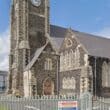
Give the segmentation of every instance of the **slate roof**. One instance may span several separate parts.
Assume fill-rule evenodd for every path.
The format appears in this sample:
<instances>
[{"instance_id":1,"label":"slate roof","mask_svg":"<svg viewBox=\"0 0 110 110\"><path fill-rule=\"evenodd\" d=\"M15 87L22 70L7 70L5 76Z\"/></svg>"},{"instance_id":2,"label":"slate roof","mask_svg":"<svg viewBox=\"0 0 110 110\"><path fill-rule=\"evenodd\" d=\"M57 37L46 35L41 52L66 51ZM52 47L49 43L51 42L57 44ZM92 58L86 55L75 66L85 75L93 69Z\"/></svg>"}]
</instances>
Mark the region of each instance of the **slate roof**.
<instances>
[{"instance_id":1,"label":"slate roof","mask_svg":"<svg viewBox=\"0 0 110 110\"><path fill-rule=\"evenodd\" d=\"M55 43L53 43L57 45L55 45L58 50L61 46L63 42L64 38L65 37L67 33L67 29L65 28L53 25L50 25L50 35L53 40Z\"/></svg>"},{"instance_id":2,"label":"slate roof","mask_svg":"<svg viewBox=\"0 0 110 110\"><path fill-rule=\"evenodd\" d=\"M87 51L89 55L99 57L110 58L110 39L105 38L89 34L73 30L72 31L73 33L80 43L84 46ZM61 27L53 25L50 25L50 36L47 35L49 40L51 40L52 45L53 45L59 50L68 31L68 29L66 28ZM44 46L36 50L36 51L33 58L32 59L25 69L25 71L30 69L34 64L42 52L46 46L45 44ZM51 35L51 39L50 37Z\"/></svg>"},{"instance_id":3,"label":"slate roof","mask_svg":"<svg viewBox=\"0 0 110 110\"><path fill-rule=\"evenodd\" d=\"M67 28L59 27L61 26L50 25L50 36L53 37L60 38L64 38L64 36L65 36L67 32Z\"/></svg>"},{"instance_id":4,"label":"slate roof","mask_svg":"<svg viewBox=\"0 0 110 110\"><path fill-rule=\"evenodd\" d=\"M101 37L102 36L97 36L81 32L73 30L72 31L77 38L80 42L85 48L87 50L89 55L99 57L110 58L110 39ZM54 41L55 39L57 46L57 48L60 48L61 45L64 39L64 38L66 35L68 29L67 28L63 28L58 26L51 25L50 28L50 34Z\"/></svg>"},{"instance_id":5,"label":"slate roof","mask_svg":"<svg viewBox=\"0 0 110 110\"><path fill-rule=\"evenodd\" d=\"M97 36L92 35L85 33L79 32L75 32L74 31L75 35L84 46L86 50L87 50L89 55L99 57L110 58L110 39L104 38Z\"/></svg>"}]
</instances>

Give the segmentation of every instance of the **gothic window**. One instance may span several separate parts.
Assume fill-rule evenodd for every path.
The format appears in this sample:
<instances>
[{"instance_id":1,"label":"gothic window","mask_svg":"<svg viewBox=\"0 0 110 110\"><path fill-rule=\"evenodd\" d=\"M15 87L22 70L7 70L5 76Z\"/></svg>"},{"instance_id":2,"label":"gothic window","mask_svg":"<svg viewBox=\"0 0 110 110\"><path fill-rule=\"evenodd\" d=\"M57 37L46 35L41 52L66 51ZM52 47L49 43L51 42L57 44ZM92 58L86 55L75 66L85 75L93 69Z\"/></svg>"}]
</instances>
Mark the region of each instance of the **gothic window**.
<instances>
[{"instance_id":1,"label":"gothic window","mask_svg":"<svg viewBox=\"0 0 110 110\"><path fill-rule=\"evenodd\" d=\"M50 79L52 78L46 78L43 83L43 94L46 95L53 95L54 93L54 82Z\"/></svg>"},{"instance_id":2,"label":"gothic window","mask_svg":"<svg viewBox=\"0 0 110 110\"><path fill-rule=\"evenodd\" d=\"M71 78L69 77L66 78L65 76L62 81L62 88L65 89L73 89L73 91L76 87L76 81L74 77Z\"/></svg>"},{"instance_id":3,"label":"gothic window","mask_svg":"<svg viewBox=\"0 0 110 110\"><path fill-rule=\"evenodd\" d=\"M65 71L66 63L66 51L64 54L64 64L63 65Z\"/></svg>"},{"instance_id":4,"label":"gothic window","mask_svg":"<svg viewBox=\"0 0 110 110\"><path fill-rule=\"evenodd\" d=\"M80 65L80 57L79 46L76 47L78 48L76 48L74 53L72 49L68 52L69 51L65 51L65 52L60 54L60 71L62 71L69 70L73 68L81 66Z\"/></svg>"},{"instance_id":5,"label":"gothic window","mask_svg":"<svg viewBox=\"0 0 110 110\"><path fill-rule=\"evenodd\" d=\"M61 53L60 58L60 71L64 70L63 69L63 64L64 60L63 62L64 58L63 53Z\"/></svg>"},{"instance_id":6,"label":"gothic window","mask_svg":"<svg viewBox=\"0 0 110 110\"><path fill-rule=\"evenodd\" d=\"M52 70L52 59L48 58L45 60L45 70Z\"/></svg>"},{"instance_id":7,"label":"gothic window","mask_svg":"<svg viewBox=\"0 0 110 110\"><path fill-rule=\"evenodd\" d=\"M72 82L70 84L72 89L75 89L76 87L76 82L74 77L72 77L70 81Z\"/></svg>"},{"instance_id":8,"label":"gothic window","mask_svg":"<svg viewBox=\"0 0 110 110\"><path fill-rule=\"evenodd\" d=\"M63 89L67 88L66 83L66 78L64 77L62 81L62 87Z\"/></svg>"},{"instance_id":9,"label":"gothic window","mask_svg":"<svg viewBox=\"0 0 110 110\"><path fill-rule=\"evenodd\" d=\"M105 87L110 87L110 80L109 82L110 77L110 73L109 64L108 65L105 61L102 66L102 86Z\"/></svg>"},{"instance_id":10,"label":"gothic window","mask_svg":"<svg viewBox=\"0 0 110 110\"><path fill-rule=\"evenodd\" d=\"M73 51L72 60L72 66L74 69L75 65L75 53Z\"/></svg>"},{"instance_id":11,"label":"gothic window","mask_svg":"<svg viewBox=\"0 0 110 110\"><path fill-rule=\"evenodd\" d=\"M69 64L71 68L73 64L73 50L71 48L69 56Z\"/></svg>"},{"instance_id":12,"label":"gothic window","mask_svg":"<svg viewBox=\"0 0 110 110\"><path fill-rule=\"evenodd\" d=\"M79 48L77 46L75 53L75 64L78 68L79 64L80 56Z\"/></svg>"},{"instance_id":13,"label":"gothic window","mask_svg":"<svg viewBox=\"0 0 110 110\"><path fill-rule=\"evenodd\" d=\"M71 78L67 77L66 84L66 85L69 90L71 85L70 84L70 79Z\"/></svg>"},{"instance_id":14,"label":"gothic window","mask_svg":"<svg viewBox=\"0 0 110 110\"><path fill-rule=\"evenodd\" d=\"M68 70L69 62L69 54L70 53L66 52L66 67Z\"/></svg>"}]
</instances>

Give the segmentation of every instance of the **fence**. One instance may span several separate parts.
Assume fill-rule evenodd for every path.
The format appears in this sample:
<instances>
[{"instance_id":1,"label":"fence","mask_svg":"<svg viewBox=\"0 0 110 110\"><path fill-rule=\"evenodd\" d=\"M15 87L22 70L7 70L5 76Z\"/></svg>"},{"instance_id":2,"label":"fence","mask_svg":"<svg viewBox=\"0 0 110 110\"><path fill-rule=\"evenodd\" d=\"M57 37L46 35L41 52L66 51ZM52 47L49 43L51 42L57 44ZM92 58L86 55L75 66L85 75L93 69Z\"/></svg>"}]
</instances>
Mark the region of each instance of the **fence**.
<instances>
[{"instance_id":1,"label":"fence","mask_svg":"<svg viewBox=\"0 0 110 110\"><path fill-rule=\"evenodd\" d=\"M60 109L58 107L58 102L63 101L75 101L79 102L78 98L76 97L64 97L58 96L60 97L54 96L50 96L36 97L24 98L8 97L2 96L4 97L0 97L0 110L56 110Z\"/></svg>"},{"instance_id":2,"label":"fence","mask_svg":"<svg viewBox=\"0 0 110 110\"><path fill-rule=\"evenodd\" d=\"M35 97L21 98L12 97L6 96L1 96L0 99L0 110L66 110L64 109L59 109L58 104L58 103L63 101L67 102L72 101L72 102L76 101L78 105L78 107L71 110L110 110L110 99L101 98L97 98L97 100L92 100L92 95L89 93L85 93L80 96L82 97L70 96L72 97L62 96L46 96L38 97L40 96Z\"/></svg>"},{"instance_id":3,"label":"fence","mask_svg":"<svg viewBox=\"0 0 110 110\"><path fill-rule=\"evenodd\" d=\"M93 100L93 110L110 110L110 98L105 98L100 97L100 98L95 99L97 100Z\"/></svg>"}]
</instances>

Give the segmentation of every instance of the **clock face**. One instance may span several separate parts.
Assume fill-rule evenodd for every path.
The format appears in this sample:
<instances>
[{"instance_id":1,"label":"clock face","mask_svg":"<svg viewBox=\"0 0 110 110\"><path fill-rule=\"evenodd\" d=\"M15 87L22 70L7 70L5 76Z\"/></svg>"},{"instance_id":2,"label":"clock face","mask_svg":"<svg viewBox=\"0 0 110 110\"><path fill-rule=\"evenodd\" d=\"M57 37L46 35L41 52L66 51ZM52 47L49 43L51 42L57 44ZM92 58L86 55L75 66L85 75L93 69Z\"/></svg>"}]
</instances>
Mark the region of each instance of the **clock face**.
<instances>
[{"instance_id":1,"label":"clock face","mask_svg":"<svg viewBox=\"0 0 110 110\"><path fill-rule=\"evenodd\" d=\"M33 5L38 6L40 6L41 2L41 0L31 0Z\"/></svg>"}]
</instances>

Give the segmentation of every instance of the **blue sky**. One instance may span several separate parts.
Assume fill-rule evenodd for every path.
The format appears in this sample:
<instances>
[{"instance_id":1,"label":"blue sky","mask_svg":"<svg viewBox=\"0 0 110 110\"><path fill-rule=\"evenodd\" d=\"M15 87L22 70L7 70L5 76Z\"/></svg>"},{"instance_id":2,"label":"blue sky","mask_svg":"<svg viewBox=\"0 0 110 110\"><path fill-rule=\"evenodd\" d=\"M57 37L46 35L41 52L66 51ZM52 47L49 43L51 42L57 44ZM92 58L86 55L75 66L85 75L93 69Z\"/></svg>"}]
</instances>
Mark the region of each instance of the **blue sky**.
<instances>
[{"instance_id":1,"label":"blue sky","mask_svg":"<svg viewBox=\"0 0 110 110\"><path fill-rule=\"evenodd\" d=\"M61 26L70 28L70 27L76 30L89 33L95 34L103 36L108 37L110 38L110 0L50 0L50 23L52 24L59 25ZM0 69L2 68L6 68L7 66L8 60L9 46L9 34L10 14L10 6L11 0L1 0L0 3Z\"/></svg>"},{"instance_id":2,"label":"blue sky","mask_svg":"<svg viewBox=\"0 0 110 110\"><path fill-rule=\"evenodd\" d=\"M106 27L110 27L110 0L51 0L51 23L67 27L72 27L72 28L77 30L86 32L91 33L98 32L104 28Z\"/></svg>"},{"instance_id":3,"label":"blue sky","mask_svg":"<svg viewBox=\"0 0 110 110\"><path fill-rule=\"evenodd\" d=\"M103 28L110 27L110 0L49 0L51 1L50 8L51 8L50 15L50 21L53 25L54 24L66 27L72 27L73 29L86 32L91 33L97 32L103 29ZM0 32L4 32L7 28L9 25L10 3L11 0L1 0L0 5Z\"/></svg>"},{"instance_id":4,"label":"blue sky","mask_svg":"<svg viewBox=\"0 0 110 110\"><path fill-rule=\"evenodd\" d=\"M10 12L9 14L10 10L10 1L12 0L1 0L0 3L0 33L4 32L7 28L9 25L9 16Z\"/></svg>"}]
</instances>

